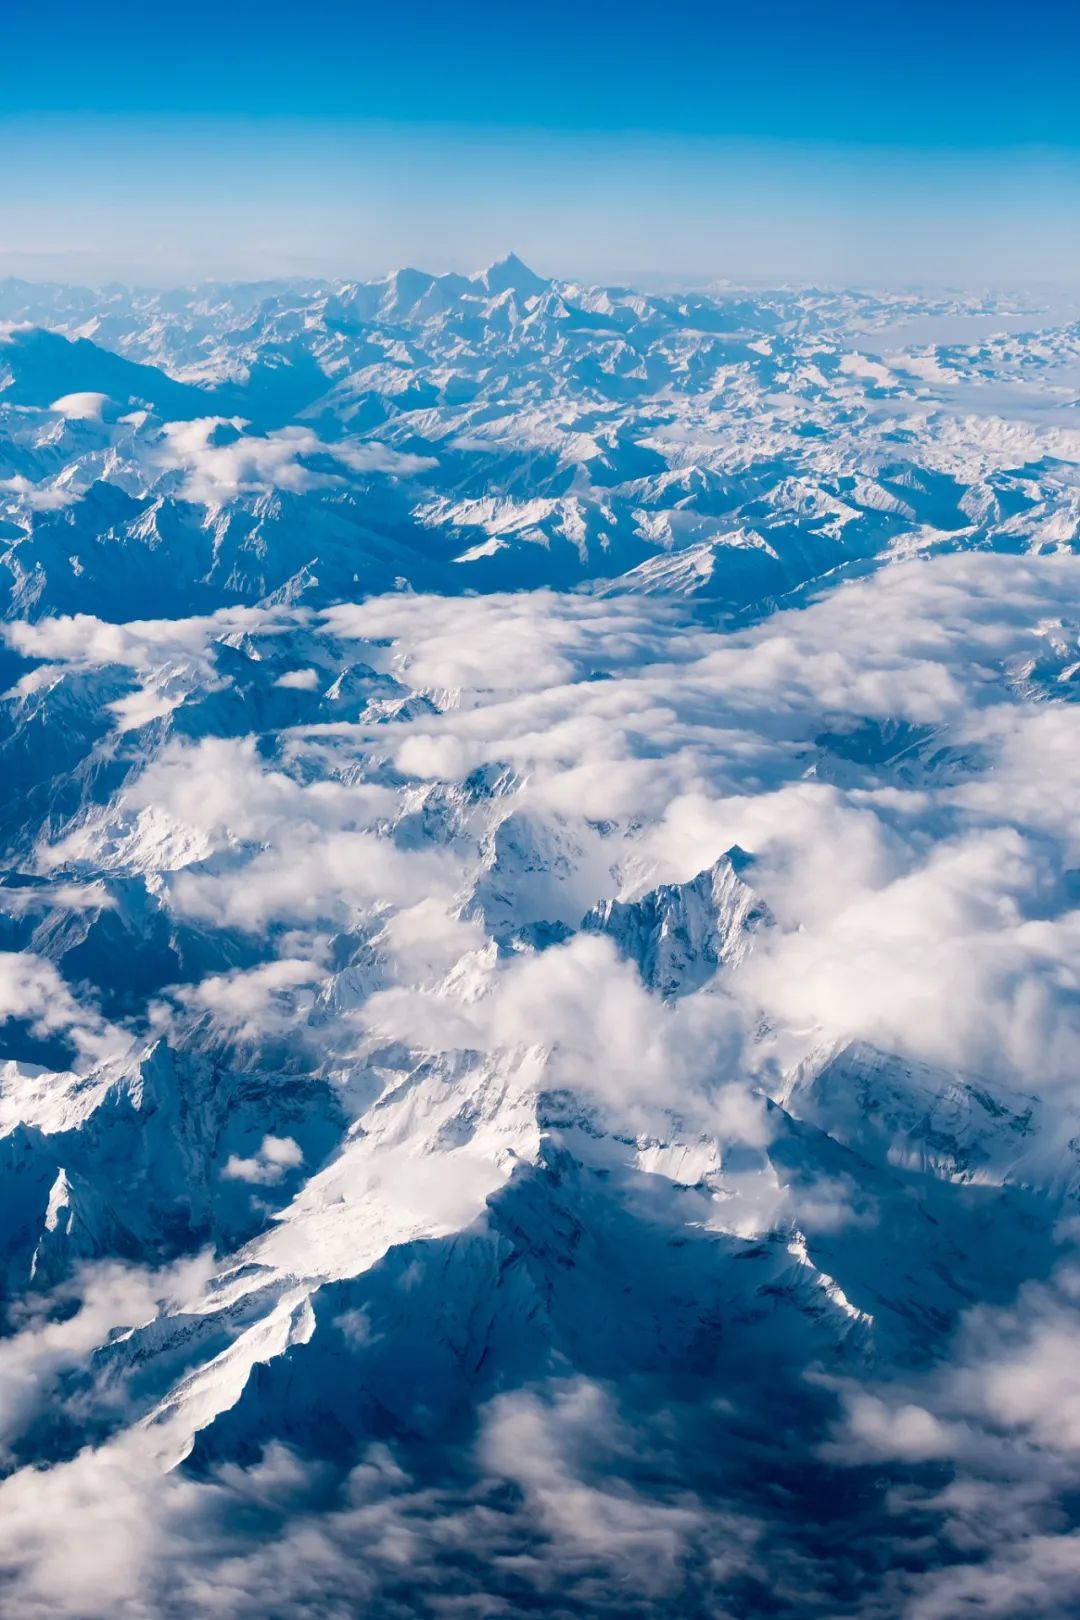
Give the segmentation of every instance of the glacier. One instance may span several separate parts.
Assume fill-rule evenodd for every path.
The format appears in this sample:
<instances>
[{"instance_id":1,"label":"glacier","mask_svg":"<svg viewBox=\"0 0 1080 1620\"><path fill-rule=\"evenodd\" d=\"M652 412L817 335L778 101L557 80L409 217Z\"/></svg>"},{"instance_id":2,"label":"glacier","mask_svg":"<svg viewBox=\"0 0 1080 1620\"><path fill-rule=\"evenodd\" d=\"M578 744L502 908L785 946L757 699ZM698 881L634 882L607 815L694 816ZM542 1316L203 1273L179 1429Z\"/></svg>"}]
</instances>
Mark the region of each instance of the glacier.
<instances>
[{"instance_id":1,"label":"glacier","mask_svg":"<svg viewBox=\"0 0 1080 1620\"><path fill-rule=\"evenodd\" d=\"M1035 294L600 288L541 278L512 255L474 276L401 270L380 280L141 289L0 283L0 558L3 782L0 887L0 1606L13 1620L457 1616L1069 1616L1080 1603L1080 1090L1080 326Z\"/></svg>"}]
</instances>

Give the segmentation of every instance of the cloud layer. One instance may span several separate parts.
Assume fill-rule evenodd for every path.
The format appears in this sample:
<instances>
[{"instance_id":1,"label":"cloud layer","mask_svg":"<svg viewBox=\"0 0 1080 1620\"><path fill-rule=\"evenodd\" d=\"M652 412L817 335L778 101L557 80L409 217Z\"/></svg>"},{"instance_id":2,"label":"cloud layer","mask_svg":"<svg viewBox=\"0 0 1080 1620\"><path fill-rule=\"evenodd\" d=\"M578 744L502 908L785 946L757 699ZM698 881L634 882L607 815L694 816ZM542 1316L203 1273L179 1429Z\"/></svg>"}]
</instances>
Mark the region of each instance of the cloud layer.
<instances>
[{"instance_id":1,"label":"cloud layer","mask_svg":"<svg viewBox=\"0 0 1080 1620\"><path fill-rule=\"evenodd\" d=\"M402 592L316 613L282 604L169 622L55 618L9 626L7 645L28 662L6 700L15 725L37 726L25 800L41 809L4 892L0 1017L24 1044L0 1068L10 1198L0 1555L6 1611L18 1617L483 1614L796 1614L1065 1616L1080 1595L1076 1487L1075 1056L1080 1047L1080 706L1080 559L1052 555L939 557L899 564L747 626L723 627L666 600L548 592L450 600ZM273 469L195 425L171 449L204 482L308 476L299 440L277 443ZM666 980L649 982L662 937Z\"/></svg>"}]
</instances>

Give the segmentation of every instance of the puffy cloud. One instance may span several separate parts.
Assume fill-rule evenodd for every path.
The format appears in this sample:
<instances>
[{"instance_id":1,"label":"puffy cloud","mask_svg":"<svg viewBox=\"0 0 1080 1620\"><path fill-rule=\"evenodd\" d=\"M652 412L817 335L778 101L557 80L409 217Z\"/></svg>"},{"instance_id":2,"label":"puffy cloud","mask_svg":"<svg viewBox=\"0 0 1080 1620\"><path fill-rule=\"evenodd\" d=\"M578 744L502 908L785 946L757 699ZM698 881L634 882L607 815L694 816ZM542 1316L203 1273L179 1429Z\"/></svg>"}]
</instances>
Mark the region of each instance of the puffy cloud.
<instances>
[{"instance_id":1,"label":"puffy cloud","mask_svg":"<svg viewBox=\"0 0 1080 1620\"><path fill-rule=\"evenodd\" d=\"M433 897L426 896L413 905L397 910L386 919L380 938L392 961L396 975L404 984L420 986L442 979L458 963L483 947L486 937L481 920L462 917Z\"/></svg>"},{"instance_id":2,"label":"puffy cloud","mask_svg":"<svg viewBox=\"0 0 1080 1620\"><path fill-rule=\"evenodd\" d=\"M182 694L165 692L146 686L106 706L114 716L117 731L122 732L140 729L156 720L167 716L184 701Z\"/></svg>"},{"instance_id":3,"label":"puffy cloud","mask_svg":"<svg viewBox=\"0 0 1080 1620\"><path fill-rule=\"evenodd\" d=\"M118 1330L144 1325L165 1309L182 1309L194 1298L211 1273L212 1264L208 1255L156 1270L110 1261L84 1265L66 1282L46 1296L32 1294L11 1311L8 1324L16 1330L0 1341L0 1455L5 1454L49 1398L56 1400L54 1385L65 1371L78 1365Z\"/></svg>"},{"instance_id":4,"label":"puffy cloud","mask_svg":"<svg viewBox=\"0 0 1080 1620\"><path fill-rule=\"evenodd\" d=\"M179 915L256 933L273 923L319 922L334 917L347 920L352 911L413 904L435 892L450 898L459 876L454 864L438 851L403 852L387 840L364 832L334 831L302 840L296 835L232 868L178 873L170 886L170 903Z\"/></svg>"},{"instance_id":5,"label":"puffy cloud","mask_svg":"<svg viewBox=\"0 0 1080 1620\"><path fill-rule=\"evenodd\" d=\"M837 882L825 915L814 917L814 881L806 884L802 926L771 934L748 964L742 983L783 1027L817 1026L833 1038L857 1034L891 1050L904 1051L946 1067L969 1068L1019 1083L1037 1075L1044 1085L1071 1079L1080 1027L1080 975L1070 967L1080 946L1080 913L1070 910L1053 919L1038 916L1043 888L1042 852L1010 828L1000 828L937 844L915 869L854 884L841 856L826 869ZM832 841L807 856L823 859Z\"/></svg>"},{"instance_id":6,"label":"puffy cloud","mask_svg":"<svg viewBox=\"0 0 1080 1620\"><path fill-rule=\"evenodd\" d=\"M393 988L373 993L360 1014L371 1035L431 1050L513 1051L533 1047L545 1052L547 1084L583 1094L610 1107L618 1118L644 1124L673 1109L703 1125L760 1145L769 1138L765 1115L740 1085L736 1063L743 1029L733 1006L723 997L690 997L670 1008L646 990L634 965L620 959L610 939L586 933L565 944L494 967L490 958L478 958L470 971L456 973L448 984L427 989Z\"/></svg>"},{"instance_id":7,"label":"puffy cloud","mask_svg":"<svg viewBox=\"0 0 1080 1620\"><path fill-rule=\"evenodd\" d=\"M515 772L514 805L567 824L580 875L564 883L565 920L614 880L630 893L654 881L686 881L736 842L757 855L754 881L780 923L748 970L739 994L779 1025L900 1046L933 1061L1051 1079L1064 1073L1075 1025L1060 962L1075 927L1051 891L1077 836L1059 797L1036 789L1042 760L1069 782L1078 751L1075 707L1017 701L1014 675L1057 647L1067 668L1069 631L1048 631L1080 590L1074 558L967 558L896 567L752 629L726 634L683 625L647 601L537 595L453 601L404 595L331 610L324 619L334 635L365 639L365 654L421 688L454 698L442 714L419 713L387 732L363 725L299 728L275 765L261 760L248 740L167 749L123 795L140 826L126 837L135 859L164 813L186 827L180 866L255 841L250 858L178 877L169 898L183 915L254 931L272 923L312 924L370 906L409 907L436 893L445 909L471 861L468 836L446 840L440 869L433 849L404 852L380 830L402 812L400 794L354 768L375 750L409 778L449 785L499 761ZM190 620L172 628L50 621L13 632L23 651L134 661L170 642L193 645L228 625ZM89 855L90 826L48 852L48 863ZM525 891L511 870L503 878L520 909Z\"/></svg>"},{"instance_id":8,"label":"puffy cloud","mask_svg":"<svg viewBox=\"0 0 1080 1620\"><path fill-rule=\"evenodd\" d=\"M508 1613L521 1604L571 1603L579 1613L647 1615L687 1601L717 1613L724 1588L760 1571L761 1526L750 1516L705 1503L672 1473L661 1418L624 1413L605 1386L585 1379L568 1379L499 1397L481 1412L478 1439L446 1479L419 1479L386 1443L370 1443L342 1480L276 1442L248 1467L225 1463L204 1480L156 1472L145 1436L134 1432L45 1471L22 1470L0 1483L0 1574L19 1620L177 1617L194 1612L236 1620L273 1613L350 1615L363 1608L400 1612L402 1583L408 1581L410 1610L419 1602L450 1611ZM359 1350L370 1342L361 1329L354 1339ZM658 1499L656 1470L665 1476Z\"/></svg>"},{"instance_id":9,"label":"puffy cloud","mask_svg":"<svg viewBox=\"0 0 1080 1620\"><path fill-rule=\"evenodd\" d=\"M418 690L497 692L539 691L592 671L622 665L628 668L671 648L663 634L671 614L639 602L563 598L543 590L535 593L484 597L445 598L404 594L330 608L323 616L331 635L373 642L389 637L396 643L390 662L396 673Z\"/></svg>"},{"instance_id":10,"label":"puffy cloud","mask_svg":"<svg viewBox=\"0 0 1080 1620\"><path fill-rule=\"evenodd\" d=\"M479 1451L485 1467L518 1485L539 1527L551 1538L556 1562L590 1557L646 1592L659 1595L677 1584L679 1564L701 1528L702 1513L690 1495L670 1503L637 1493L621 1476L620 1464L636 1442L631 1430L624 1426L607 1390L588 1380L572 1380L543 1394L525 1390L497 1397L486 1413Z\"/></svg>"},{"instance_id":11,"label":"puffy cloud","mask_svg":"<svg viewBox=\"0 0 1080 1620\"><path fill-rule=\"evenodd\" d=\"M101 421L105 410L110 402L108 396L99 392L78 392L65 395L55 400L49 408L53 412L71 420Z\"/></svg>"},{"instance_id":12,"label":"puffy cloud","mask_svg":"<svg viewBox=\"0 0 1080 1620\"><path fill-rule=\"evenodd\" d=\"M1016 1545L988 1546L985 1557L976 1563L963 1563L935 1571L922 1581L907 1610L909 1620L949 1620L965 1610L1001 1620L1013 1620L1020 1614L1068 1620L1080 1601L1080 1533L1057 1536L1036 1534Z\"/></svg>"},{"instance_id":13,"label":"puffy cloud","mask_svg":"<svg viewBox=\"0 0 1080 1620\"><path fill-rule=\"evenodd\" d=\"M848 1393L845 1405L844 1441L831 1444L826 1453L845 1461L880 1459L921 1462L948 1458L954 1454L957 1442L951 1430L924 1407L909 1401L898 1405L891 1405L881 1397L853 1387Z\"/></svg>"},{"instance_id":14,"label":"puffy cloud","mask_svg":"<svg viewBox=\"0 0 1080 1620\"><path fill-rule=\"evenodd\" d=\"M241 846L261 846L263 869L286 866L290 850L299 856L307 843L315 846L311 860L317 864L323 833L346 835L375 826L397 802L393 792L375 783L322 780L306 782L260 759L255 738L219 738L210 736L193 743L169 742L106 810L40 850L40 862L47 870L70 863L88 865L110 857L117 864L173 870ZM205 895L204 913L224 914L229 878L222 877L221 905L211 902L208 884L196 885L196 892ZM314 891L305 903L305 915L318 907ZM258 909L258 897L252 897L249 906ZM324 859L333 860L332 851L323 850Z\"/></svg>"},{"instance_id":15,"label":"puffy cloud","mask_svg":"<svg viewBox=\"0 0 1080 1620\"><path fill-rule=\"evenodd\" d=\"M164 1492L154 1478L137 1441L122 1440L113 1446L84 1452L71 1461L47 1470L22 1469L0 1482L0 1576L6 1590L5 1601L19 1620L45 1620L46 1615L99 1620L120 1613L137 1614L140 1598L176 1546L178 1523L185 1509L194 1512L203 1507L203 1494L197 1486L172 1481Z\"/></svg>"},{"instance_id":16,"label":"puffy cloud","mask_svg":"<svg viewBox=\"0 0 1080 1620\"><path fill-rule=\"evenodd\" d=\"M396 450L382 442L343 439L320 445L321 450L350 471L361 475L371 473L406 478L434 468L438 465L437 459Z\"/></svg>"},{"instance_id":17,"label":"puffy cloud","mask_svg":"<svg viewBox=\"0 0 1080 1620\"><path fill-rule=\"evenodd\" d=\"M76 502L80 498L77 492L60 484L44 482L36 483L20 474L0 480L0 491L6 491L16 498L17 504L32 512L59 510Z\"/></svg>"},{"instance_id":18,"label":"puffy cloud","mask_svg":"<svg viewBox=\"0 0 1080 1620\"><path fill-rule=\"evenodd\" d=\"M222 1172L223 1177L228 1180L238 1180L259 1185L275 1185L303 1164L303 1152L293 1138L265 1135L256 1154L248 1159L231 1154Z\"/></svg>"},{"instance_id":19,"label":"puffy cloud","mask_svg":"<svg viewBox=\"0 0 1080 1620\"><path fill-rule=\"evenodd\" d=\"M948 1354L920 1375L898 1368L892 1380L865 1387L847 1379L837 1384L844 1412L823 1452L842 1466L891 1467L896 1475L894 1502L938 1534L938 1550L911 1582L902 1612L912 1620L939 1620L967 1610L1001 1617L1028 1614L1064 1617L1073 1612L1080 1593L1078 1535L1068 1503L1080 1484L1080 1385L1074 1349L1080 1318L1080 1277L1072 1260L1065 1260L1049 1283L1028 1283L1011 1306L976 1305L967 1313Z\"/></svg>"},{"instance_id":20,"label":"puffy cloud","mask_svg":"<svg viewBox=\"0 0 1080 1620\"><path fill-rule=\"evenodd\" d=\"M314 998L313 988L323 975L321 964L307 960L283 957L247 970L236 970L228 974L208 976L193 986L178 987L171 992L172 999L191 1013L208 1015L216 1029L246 1040L258 1039L270 1033L279 1033L294 1026L300 1013L310 1008Z\"/></svg>"},{"instance_id":21,"label":"puffy cloud","mask_svg":"<svg viewBox=\"0 0 1080 1620\"><path fill-rule=\"evenodd\" d=\"M187 500L215 508L240 495L263 494L279 489L297 494L342 482L335 465L354 473L409 477L433 465L432 460L400 452L382 444L350 440L323 442L310 427L288 426L261 435L244 431L248 424L241 419L212 417L165 424L149 459L156 471L176 471L181 474L180 495Z\"/></svg>"},{"instance_id":22,"label":"puffy cloud","mask_svg":"<svg viewBox=\"0 0 1080 1620\"><path fill-rule=\"evenodd\" d=\"M115 909L116 902L101 880L85 883L61 882L20 887L0 887L0 911L18 916L55 907L66 911L79 912Z\"/></svg>"},{"instance_id":23,"label":"puffy cloud","mask_svg":"<svg viewBox=\"0 0 1080 1620\"><path fill-rule=\"evenodd\" d=\"M162 441L154 456L159 468L180 470L183 474L180 492L185 499L214 507L241 494L260 494L277 488L299 493L329 482L329 476L309 469L300 458L319 450L319 442L312 430L290 426L264 436L244 434L240 419L201 418L190 421L169 423L162 430Z\"/></svg>"},{"instance_id":24,"label":"puffy cloud","mask_svg":"<svg viewBox=\"0 0 1080 1620\"><path fill-rule=\"evenodd\" d=\"M402 1242L485 1228L485 1201L536 1172L537 1092L572 1091L587 1177L657 1189L680 1240L765 1266L763 1282L718 1284L696 1329L707 1346L809 1296L807 1340L835 1316L851 1339L828 1347L851 1376L769 1392L780 1405L839 1402L841 1415L818 1456L784 1461L884 1478L867 1559L896 1573L859 1593L867 1614L945 1615L979 1600L990 1613L1068 1613L1075 1597L1069 1500L1076 1487L1075 1291L1067 1274L972 1316L950 1350L934 1298L909 1300L908 1318L927 1322L927 1366L889 1365L898 1311L870 1325L874 1286L858 1248L888 1204L892 1158L870 1168L841 1140L822 1139L804 1176L790 1162L819 1130L765 1105L806 1050L855 1038L1031 1092L1055 1117L1046 1183L1070 1186L1068 1099L1080 1029L1076 705L1070 703L1080 572L1071 558L982 557L900 565L750 627L706 627L643 599L531 596L446 601L403 595L331 610L305 633L360 642L363 659L435 700L272 736L157 743L102 807L89 802L40 856L74 892L106 871L138 874L215 969L168 992L161 1025L181 1048L203 1024L248 1043L297 1030L353 1115L353 1130L308 1181L292 1116L261 1121L225 1165L225 1181L302 1186L271 1227L200 1299L200 1311L257 1275L346 1275ZM130 1436L50 1471L5 1483L19 1540L0 1541L25 1612L84 1614L44 1517L72 1502L82 1526L68 1538L114 1611L261 1613L272 1603L331 1614L379 1604L402 1568L420 1591L512 1608L508 1566L532 1601L610 1612L673 1612L696 1571L765 1572L780 1613L809 1612L789 1574L843 1563L796 1529L738 1521L663 1392L667 1435L634 1380L618 1391L568 1368L557 1384L502 1387L449 1488L378 1445L355 1460L336 1498L319 1468L273 1446L257 1469L229 1465L207 1482L158 1477ZM745 959L672 1007L662 1003L605 935L573 932L589 904L689 881L736 843L753 856L744 874L770 910ZM9 632L31 657L136 668L173 654L205 661L213 636L243 631L239 619L124 626L53 620ZM22 965L8 994L54 1027L105 1035L51 967ZM359 1367L392 1337L370 1300L338 1310L338 1336ZM278 476L225 441L206 444L213 479ZM925 1194L905 1158L914 1221L939 1222L946 1180ZM892 1557L891 1534L927 1535L922 1572ZM112 1530L97 1516L93 1481L117 1494ZM238 969L237 929L267 962ZM975 1175L955 1196L969 1212L987 1190ZM295 440L272 451L303 471L309 454ZM401 1277L421 1280L433 1256L416 1252ZM229 1103L248 1075L207 1088ZM862 1334L880 1359L860 1364ZM789 1347L798 1382L802 1337Z\"/></svg>"},{"instance_id":25,"label":"puffy cloud","mask_svg":"<svg viewBox=\"0 0 1080 1620\"><path fill-rule=\"evenodd\" d=\"M317 690L320 683L319 672L313 668L303 668L284 672L274 683L276 687L293 690L312 691Z\"/></svg>"},{"instance_id":26,"label":"puffy cloud","mask_svg":"<svg viewBox=\"0 0 1080 1620\"><path fill-rule=\"evenodd\" d=\"M170 659L205 656L215 639L250 630L271 634L281 618L271 609L237 607L220 610L210 615L187 619L131 621L117 625L87 614L61 615L33 621L19 620L3 626L6 643L23 657L78 667L124 666L144 672Z\"/></svg>"},{"instance_id":27,"label":"puffy cloud","mask_svg":"<svg viewBox=\"0 0 1080 1620\"><path fill-rule=\"evenodd\" d=\"M0 1027L12 1020L24 1021L36 1037L62 1036L71 1042L81 1063L92 1064L123 1054L131 1044L131 1037L104 1019L96 1009L77 1000L53 964L30 952L0 951Z\"/></svg>"}]
</instances>

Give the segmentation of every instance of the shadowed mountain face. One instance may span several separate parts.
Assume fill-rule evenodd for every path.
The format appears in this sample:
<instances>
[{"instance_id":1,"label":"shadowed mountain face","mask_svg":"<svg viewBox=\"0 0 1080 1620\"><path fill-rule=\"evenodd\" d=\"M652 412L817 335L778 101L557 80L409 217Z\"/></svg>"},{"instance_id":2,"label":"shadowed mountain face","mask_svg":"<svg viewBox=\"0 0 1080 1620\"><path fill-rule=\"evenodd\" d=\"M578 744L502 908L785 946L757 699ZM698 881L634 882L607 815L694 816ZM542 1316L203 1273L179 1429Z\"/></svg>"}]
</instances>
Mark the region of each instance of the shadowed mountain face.
<instances>
[{"instance_id":1,"label":"shadowed mountain face","mask_svg":"<svg viewBox=\"0 0 1080 1620\"><path fill-rule=\"evenodd\" d=\"M512 257L471 278L401 271L377 283L134 292L0 285L0 521L5 605L0 770L0 1607L15 1620L461 1616L1068 1616L1080 1606L1076 1220L1080 1181L1077 780L1080 574L1069 327L986 338L987 300L803 293L655 296L544 281ZM976 320L978 339L932 348L902 339L918 314Z\"/></svg>"}]
</instances>

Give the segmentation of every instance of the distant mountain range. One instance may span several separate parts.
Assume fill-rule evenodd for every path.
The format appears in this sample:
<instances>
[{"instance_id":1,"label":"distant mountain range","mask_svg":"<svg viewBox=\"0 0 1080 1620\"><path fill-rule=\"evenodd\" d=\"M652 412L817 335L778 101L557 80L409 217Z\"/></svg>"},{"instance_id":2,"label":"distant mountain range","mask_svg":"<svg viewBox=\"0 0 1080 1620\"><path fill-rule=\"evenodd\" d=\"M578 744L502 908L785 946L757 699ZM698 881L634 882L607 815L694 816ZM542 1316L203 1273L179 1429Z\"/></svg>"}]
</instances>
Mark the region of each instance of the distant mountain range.
<instances>
[{"instance_id":1,"label":"distant mountain range","mask_svg":"<svg viewBox=\"0 0 1080 1620\"><path fill-rule=\"evenodd\" d=\"M629 576L635 590L676 591L742 611L900 552L1068 546L1076 535L1075 420L1080 338L1074 328L1047 329L1033 310L1031 334L1016 337L1013 305L1004 304L1004 334L944 346L896 346L904 318L925 307L913 298L803 293L663 297L544 281L512 256L471 278L402 270L372 284L208 286L183 294L48 288L0 282L0 396L3 426L0 508L9 612L134 611L165 554L175 613L284 593L317 603L360 591L568 588ZM991 302L953 297L931 304L984 333ZM890 353L876 353L874 328L889 332Z\"/></svg>"}]
</instances>

